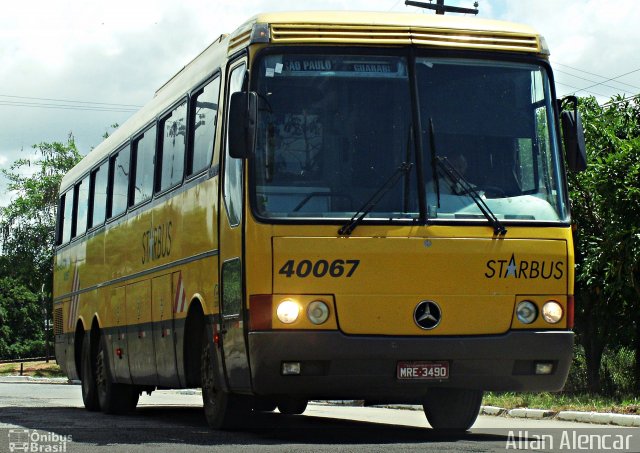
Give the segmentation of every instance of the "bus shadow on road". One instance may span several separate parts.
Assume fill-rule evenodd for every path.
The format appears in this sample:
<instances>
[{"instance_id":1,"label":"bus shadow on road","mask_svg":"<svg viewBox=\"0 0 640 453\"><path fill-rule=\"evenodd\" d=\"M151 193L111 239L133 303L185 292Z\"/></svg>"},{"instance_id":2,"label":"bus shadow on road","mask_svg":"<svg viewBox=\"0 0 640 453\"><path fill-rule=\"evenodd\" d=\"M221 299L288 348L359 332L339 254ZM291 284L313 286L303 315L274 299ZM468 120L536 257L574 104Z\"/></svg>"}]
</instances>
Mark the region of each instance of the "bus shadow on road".
<instances>
[{"instance_id":1,"label":"bus shadow on road","mask_svg":"<svg viewBox=\"0 0 640 453\"><path fill-rule=\"evenodd\" d=\"M98 412L90 413L81 408L4 407L0 413L0 423L62 436L71 436L73 444L107 445L117 450L119 446L153 443L172 444L183 446L232 445L263 445L303 444L318 445L346 444L359 445L370 444L383 445L448 443L452 442L487 443L499 443L503 446L508 437L501 435L473 433L451 434L434 432L433 429L313 416L287 416L276 413L259 413L246 418L239 429L231 431L218 431L210 429L206 423L200 407L147 406L140 407L130 415L106 415Z\"/></svg>"}]
</instances>

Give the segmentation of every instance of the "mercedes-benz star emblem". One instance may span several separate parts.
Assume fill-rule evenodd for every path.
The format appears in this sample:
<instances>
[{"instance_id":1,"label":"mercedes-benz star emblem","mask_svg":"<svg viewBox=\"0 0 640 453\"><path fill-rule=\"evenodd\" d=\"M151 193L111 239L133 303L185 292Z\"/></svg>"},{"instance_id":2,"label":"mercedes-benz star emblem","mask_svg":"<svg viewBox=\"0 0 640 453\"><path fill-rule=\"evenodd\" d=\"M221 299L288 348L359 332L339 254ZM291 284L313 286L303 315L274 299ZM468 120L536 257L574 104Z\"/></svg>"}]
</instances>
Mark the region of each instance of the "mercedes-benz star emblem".
<instances>
[{"instance_id":1,"label":"mercedes-benz star emblem","mask_svg":"<svg viewBox=\"0 0 640 453\"><path fill-rule=\"evenodd\" d=\"M429 300L424 300L417 305L414 311L414 320L419 327L425 330L429 330L434 328L439 325L442 317L441 309L436 302Z\"/></svg>"}]
</instances>

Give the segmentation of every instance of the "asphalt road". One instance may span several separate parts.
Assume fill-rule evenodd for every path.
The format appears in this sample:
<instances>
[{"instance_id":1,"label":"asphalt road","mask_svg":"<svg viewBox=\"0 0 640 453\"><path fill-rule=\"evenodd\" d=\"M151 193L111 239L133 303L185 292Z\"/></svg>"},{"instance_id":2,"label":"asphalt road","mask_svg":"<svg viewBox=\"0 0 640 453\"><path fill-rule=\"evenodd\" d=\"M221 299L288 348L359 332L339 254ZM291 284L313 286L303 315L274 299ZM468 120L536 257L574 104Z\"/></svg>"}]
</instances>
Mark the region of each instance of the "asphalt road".
<instances>
[{"instance_id":1,"label":"asphalt road","mask_svg":"<svg viewBox=\"0 0 640 453\"><path fill-rule=\"evenodd\" d=\"M0 452L18 451L103 452L139 452L152 453L207 451L313 452L320 451L345 452L360 451L373 452L440 451L487 452L511 450L556 451L582 451L607 448L611 451L640 451L640 430L546 420L542 421L481 416L470 432L459 436L439 435L430 429L421 411L337 406L312 403L303 416L286 416L276 413L261 414L247 420L247 427L241 431L227 432L212 431L208 428L202 414L200 395L193 391L158 391L149 396L143 395L135 413L127 416L112 416L84 411L79 386L67 385L20 383L0 383Z\"/></svg>"}]
</instances>

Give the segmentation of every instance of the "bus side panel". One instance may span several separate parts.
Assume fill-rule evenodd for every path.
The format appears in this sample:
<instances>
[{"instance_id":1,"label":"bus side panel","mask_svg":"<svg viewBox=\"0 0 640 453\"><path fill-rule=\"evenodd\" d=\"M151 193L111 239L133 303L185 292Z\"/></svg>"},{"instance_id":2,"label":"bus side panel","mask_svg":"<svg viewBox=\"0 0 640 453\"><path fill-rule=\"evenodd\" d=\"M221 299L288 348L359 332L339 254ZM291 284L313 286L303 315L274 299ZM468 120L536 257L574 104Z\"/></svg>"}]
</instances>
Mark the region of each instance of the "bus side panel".
<instances>
[{"instance_id":1,"label":"bus side panel","mask_svg":"<svg viewBox=\"0 0 640 453\"><path fill-rule=\"evenodd\" d=\"M127 317L125 299L126 290L124 285L119 287L110 287L108 290L110 295L109 300L109 305L112 316L113 326L110 330L110 334L112 347L112 374L118 382L131 384L131 375L129 367L129 362L131 358L127 346L126 334L127 332ZM116 354L119 348L123 354Z\"/></svg>"},{"instance_id":2,"label":"bus side panel","mask_svg":"<svg viewBox=\"0 0 640 453\"><path fill-rule=\"evenodd\" d=\"M156 385L157 377L151 319L151 283L149 279L127 285L125 293L125 300L127 316L127 342L129 354L129 364L133 383L140 385Z\"/></svg>"},{"instance_id":3,"label":"bus side panel","mask_svg":"<svg viewBox=\"0 0 640 453\"><path fill-rule=\"evenodd\" d=\"M180 287L180 282L172 288L172 274L167 274L153 278L151 285L153 303L151 308L153 323L153 340L158 381L158 385L168 387L180 387L177 371L174 337L174 321L173 317L176 305L182 302ZM176 294L178 298L172 298L171 294Z\"/></svg>"}]
</instances>

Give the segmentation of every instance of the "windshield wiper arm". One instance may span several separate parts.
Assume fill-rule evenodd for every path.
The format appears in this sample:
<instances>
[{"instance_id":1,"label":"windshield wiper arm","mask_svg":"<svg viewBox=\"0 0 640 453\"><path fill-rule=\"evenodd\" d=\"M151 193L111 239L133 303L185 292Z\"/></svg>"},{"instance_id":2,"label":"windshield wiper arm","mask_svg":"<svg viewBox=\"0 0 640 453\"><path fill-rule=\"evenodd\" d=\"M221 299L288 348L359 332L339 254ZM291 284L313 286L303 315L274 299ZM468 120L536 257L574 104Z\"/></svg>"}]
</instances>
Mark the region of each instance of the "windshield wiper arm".
<instances>
[{"instance_id":1,"label":"windshield wiper arm","mask_svg":"<svg viewBox=\"0 0 640 453\"><path fill-rule=\"evenodd\" d=\"M436 158L442 172L453 184L454 186L458 186L462 189L461 193L465 193L469 195L493 228L495 235L503 236L507 233L507 229L501 223L485 202L478 192L468 180L444 157L437 156Z\"/></svg>"},{"instance_id":2,"label":"windshield wiper arm","mask_svg":"<svg viewBox=\"0 0 640 453\"><path fill-rule=\"evenodd\" d=\"M396 183L403 175L409 172L413 165L412 163L403 162L395 171L391 176L363 205L352 217L349 221L338 230L338 235L350 235L357 226L363 219L377 204Z\"/></svg>"}]
</instances>

